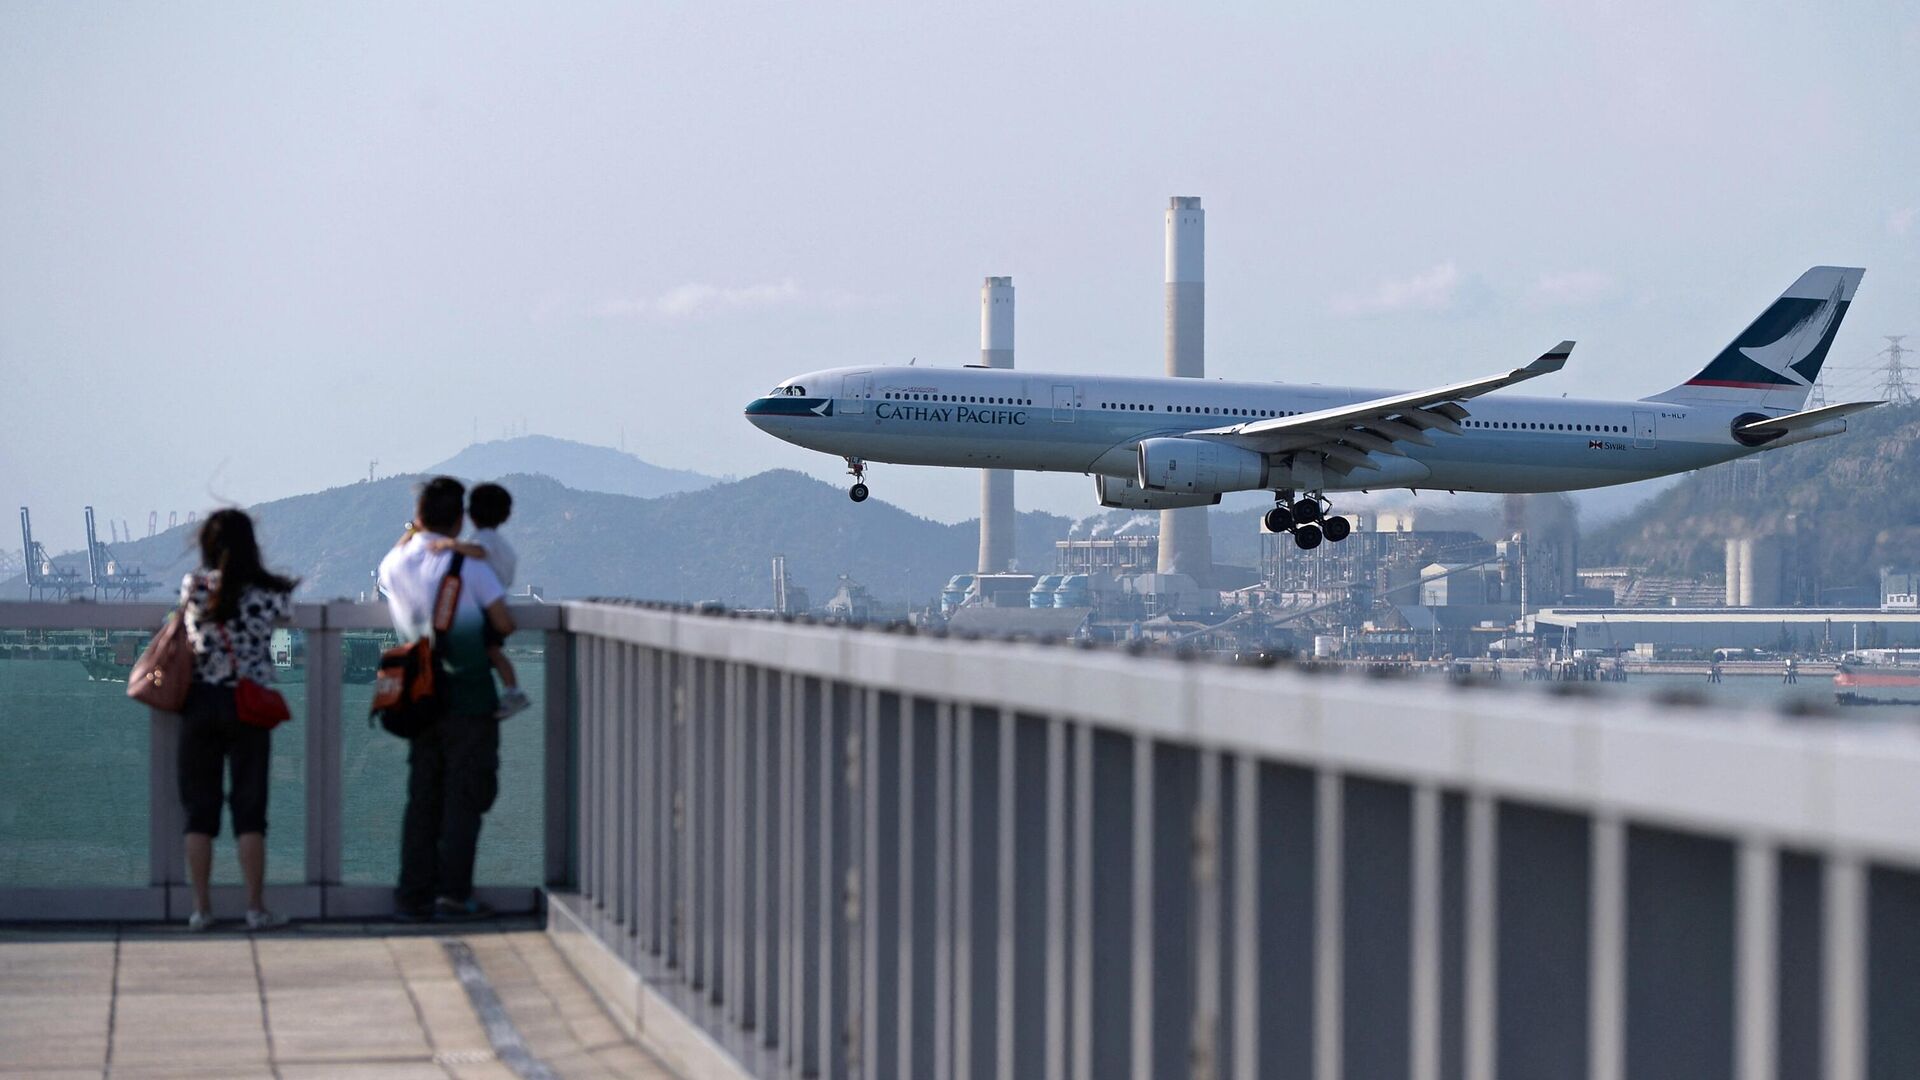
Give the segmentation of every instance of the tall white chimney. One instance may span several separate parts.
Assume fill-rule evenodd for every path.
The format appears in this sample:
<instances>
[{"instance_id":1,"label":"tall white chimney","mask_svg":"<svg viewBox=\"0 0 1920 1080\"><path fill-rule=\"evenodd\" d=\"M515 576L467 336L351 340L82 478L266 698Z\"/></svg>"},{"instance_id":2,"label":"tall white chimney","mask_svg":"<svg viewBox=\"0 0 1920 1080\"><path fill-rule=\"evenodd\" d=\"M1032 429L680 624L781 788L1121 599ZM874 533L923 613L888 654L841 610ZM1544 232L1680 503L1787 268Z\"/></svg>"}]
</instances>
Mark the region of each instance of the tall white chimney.
<instances>
[{"instance_id":1,"label":"tall white chimney","mask_svg":"<svg viewBox=\"0 0 1920 1080\"><path fill-rule=\"evenodd\" d=\"M1009 570L1014 556L1014 531L1016 519L1013 472L1006 470L982 470L980 537L978 572L999 573ZM1014 365L1015 292L1011 277L987 277L981 289L981 362L985 367L1011 369Z\"/></svg>"},{"instance_id":2,"label":"tall white chimney","mask_svg":"<svg viewBox=\"0 0 1920 1080\"><path fill-rule=\"evenodd\" d=\"M1204 272L1205 220L1200 197L1172 197L1165 217L1165 367L1167 376L1204 378ZM1196 507L1161 511L1158 568L1161 573L1184 573L1206 586L1212 576L1211 549L1207 507Z\"/></svg>"}]
</instances>

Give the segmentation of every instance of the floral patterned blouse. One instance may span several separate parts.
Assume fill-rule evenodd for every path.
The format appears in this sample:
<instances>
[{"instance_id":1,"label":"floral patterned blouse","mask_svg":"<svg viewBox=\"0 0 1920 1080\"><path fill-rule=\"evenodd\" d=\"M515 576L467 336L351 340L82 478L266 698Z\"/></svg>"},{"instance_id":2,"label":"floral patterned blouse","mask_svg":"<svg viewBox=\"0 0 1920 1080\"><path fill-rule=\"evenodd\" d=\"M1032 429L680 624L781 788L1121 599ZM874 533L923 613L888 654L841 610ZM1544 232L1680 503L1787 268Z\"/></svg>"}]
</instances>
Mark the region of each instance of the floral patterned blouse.
<instances>
[{"instance_id":1,"label":"floral patterned blouse","mask_svg":"<svg viewBox=\"0 0 1920 1080\"><path fill-rule=\"evenodd\" d=\"M250 586L242 595L236 616L224 624L211 620L210 613L220 577L218 570L192 573L183 578L180 601L185 615L185 628L195 654L194 681L232 688L243 676L263 685L273 682L274 667L271 654L273 624L286 622L292 614L291 595Z\"/></svg>"}]
</instances>

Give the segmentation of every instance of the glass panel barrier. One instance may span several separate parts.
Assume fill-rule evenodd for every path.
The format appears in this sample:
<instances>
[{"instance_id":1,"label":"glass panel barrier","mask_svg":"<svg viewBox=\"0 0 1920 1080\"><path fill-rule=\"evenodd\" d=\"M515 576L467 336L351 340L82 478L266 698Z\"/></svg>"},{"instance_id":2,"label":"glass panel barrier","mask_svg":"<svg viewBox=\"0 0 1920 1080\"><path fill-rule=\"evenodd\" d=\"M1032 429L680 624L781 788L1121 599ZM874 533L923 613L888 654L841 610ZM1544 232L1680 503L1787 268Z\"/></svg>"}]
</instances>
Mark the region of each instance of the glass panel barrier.
<instances>
[{"instance_id":1,"label":"glass panel barrier","mask_svg":"<svg viewBox=\"0 0 1920 1080\"><path fill-rule=\"evenodd\" d=\"M0 886L145 885L148 879L148 834L150 711L126 697L126 676L151 634L143 631L51 630L0 630Z\"/></svg>"},{"instance_id":2,"label":"glass panel barrier","mask_svg":"<svg viewBox=\"0 0 1920 1080\"><path fill-rule=\"evenodd\" d=\"M396 642L394 634L384 631L348 631L343 634L342 751L342 875L343 883L393 885L398 877L401 826L406 799L408 745L367 720L374 671L380 652ZM506 651L533 706L502 723L499 795L483 822L474 875L478 885L540 885L542 878L545 684L544 635L537 631L522 631L509 641Z\"/></svg>"}]
</instances>

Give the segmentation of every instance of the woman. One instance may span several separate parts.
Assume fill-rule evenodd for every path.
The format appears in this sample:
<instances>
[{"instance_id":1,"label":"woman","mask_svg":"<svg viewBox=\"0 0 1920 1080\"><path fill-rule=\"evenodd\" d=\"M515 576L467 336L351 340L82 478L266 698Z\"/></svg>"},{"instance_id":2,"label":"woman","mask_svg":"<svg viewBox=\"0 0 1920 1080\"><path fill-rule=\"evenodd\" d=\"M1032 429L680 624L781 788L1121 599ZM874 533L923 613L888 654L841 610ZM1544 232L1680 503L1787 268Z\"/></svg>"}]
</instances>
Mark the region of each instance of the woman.
<instances>
[{"instance_id":1,"label":"woman","mask_svg":"<svg viewBox=\"0 0 1920 1080\"><path fill-rule=\"evenodd\" d=\"M239 860L248 897L247 926L255 931L284 924L284 918L266 909L263 899L267 792L271 742L270 731L239 722L234 693L241 677L266 685L272 681L271 626L290 618L295 581L269 572L262 565L250 517L235 508L213 512L199 532L202 568L182 580L181 603L195 658L194 677L183 712L178 751L178 790L187 820L185 846L195 905L188 927L198 932L212 927L210 889L213 840L219 831L223 793L223 765L231 774L230 807Z\"/></svg>"}]
</instances>

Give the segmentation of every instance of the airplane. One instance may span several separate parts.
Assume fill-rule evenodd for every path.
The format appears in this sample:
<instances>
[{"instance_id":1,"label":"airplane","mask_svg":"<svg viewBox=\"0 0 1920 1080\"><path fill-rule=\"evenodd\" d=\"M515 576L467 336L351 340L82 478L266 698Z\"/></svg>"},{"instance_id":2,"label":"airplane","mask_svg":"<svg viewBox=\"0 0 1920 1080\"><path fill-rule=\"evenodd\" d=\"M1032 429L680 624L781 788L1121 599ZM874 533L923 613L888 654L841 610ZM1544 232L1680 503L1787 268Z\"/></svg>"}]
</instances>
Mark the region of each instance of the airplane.
<instances>
[{"instance_id":1,"label":"airplane","mask_svg":"<svg viewBox=\"0 0 1920 1080\"><path fill-rule=\"evenodd\" d=\"M1148 510L1214 505L1229 491L1272 490L1276 503L1263 519L1269 532L1290 532L1300 550L1346 539L1352 522L1333 513L1329 492L1397 489L1511 493L1559 492L1624 484L1688 471L1846 431L1846 417L1886 402L1856 401L1805 410L1804 406L1865 270L1821 265L1807 271L1697 374L1668 390L1631 402L1486 394L1561 370L1575 343L1566 340L1522 368L1409 393L1334 386L1052 373L992 368L843 367L794 375L745 407L748 421L781 440L846 459L855 503L867 499L866 463L1090 473L1100 506Z\"/></svg>"}]
</instances>

